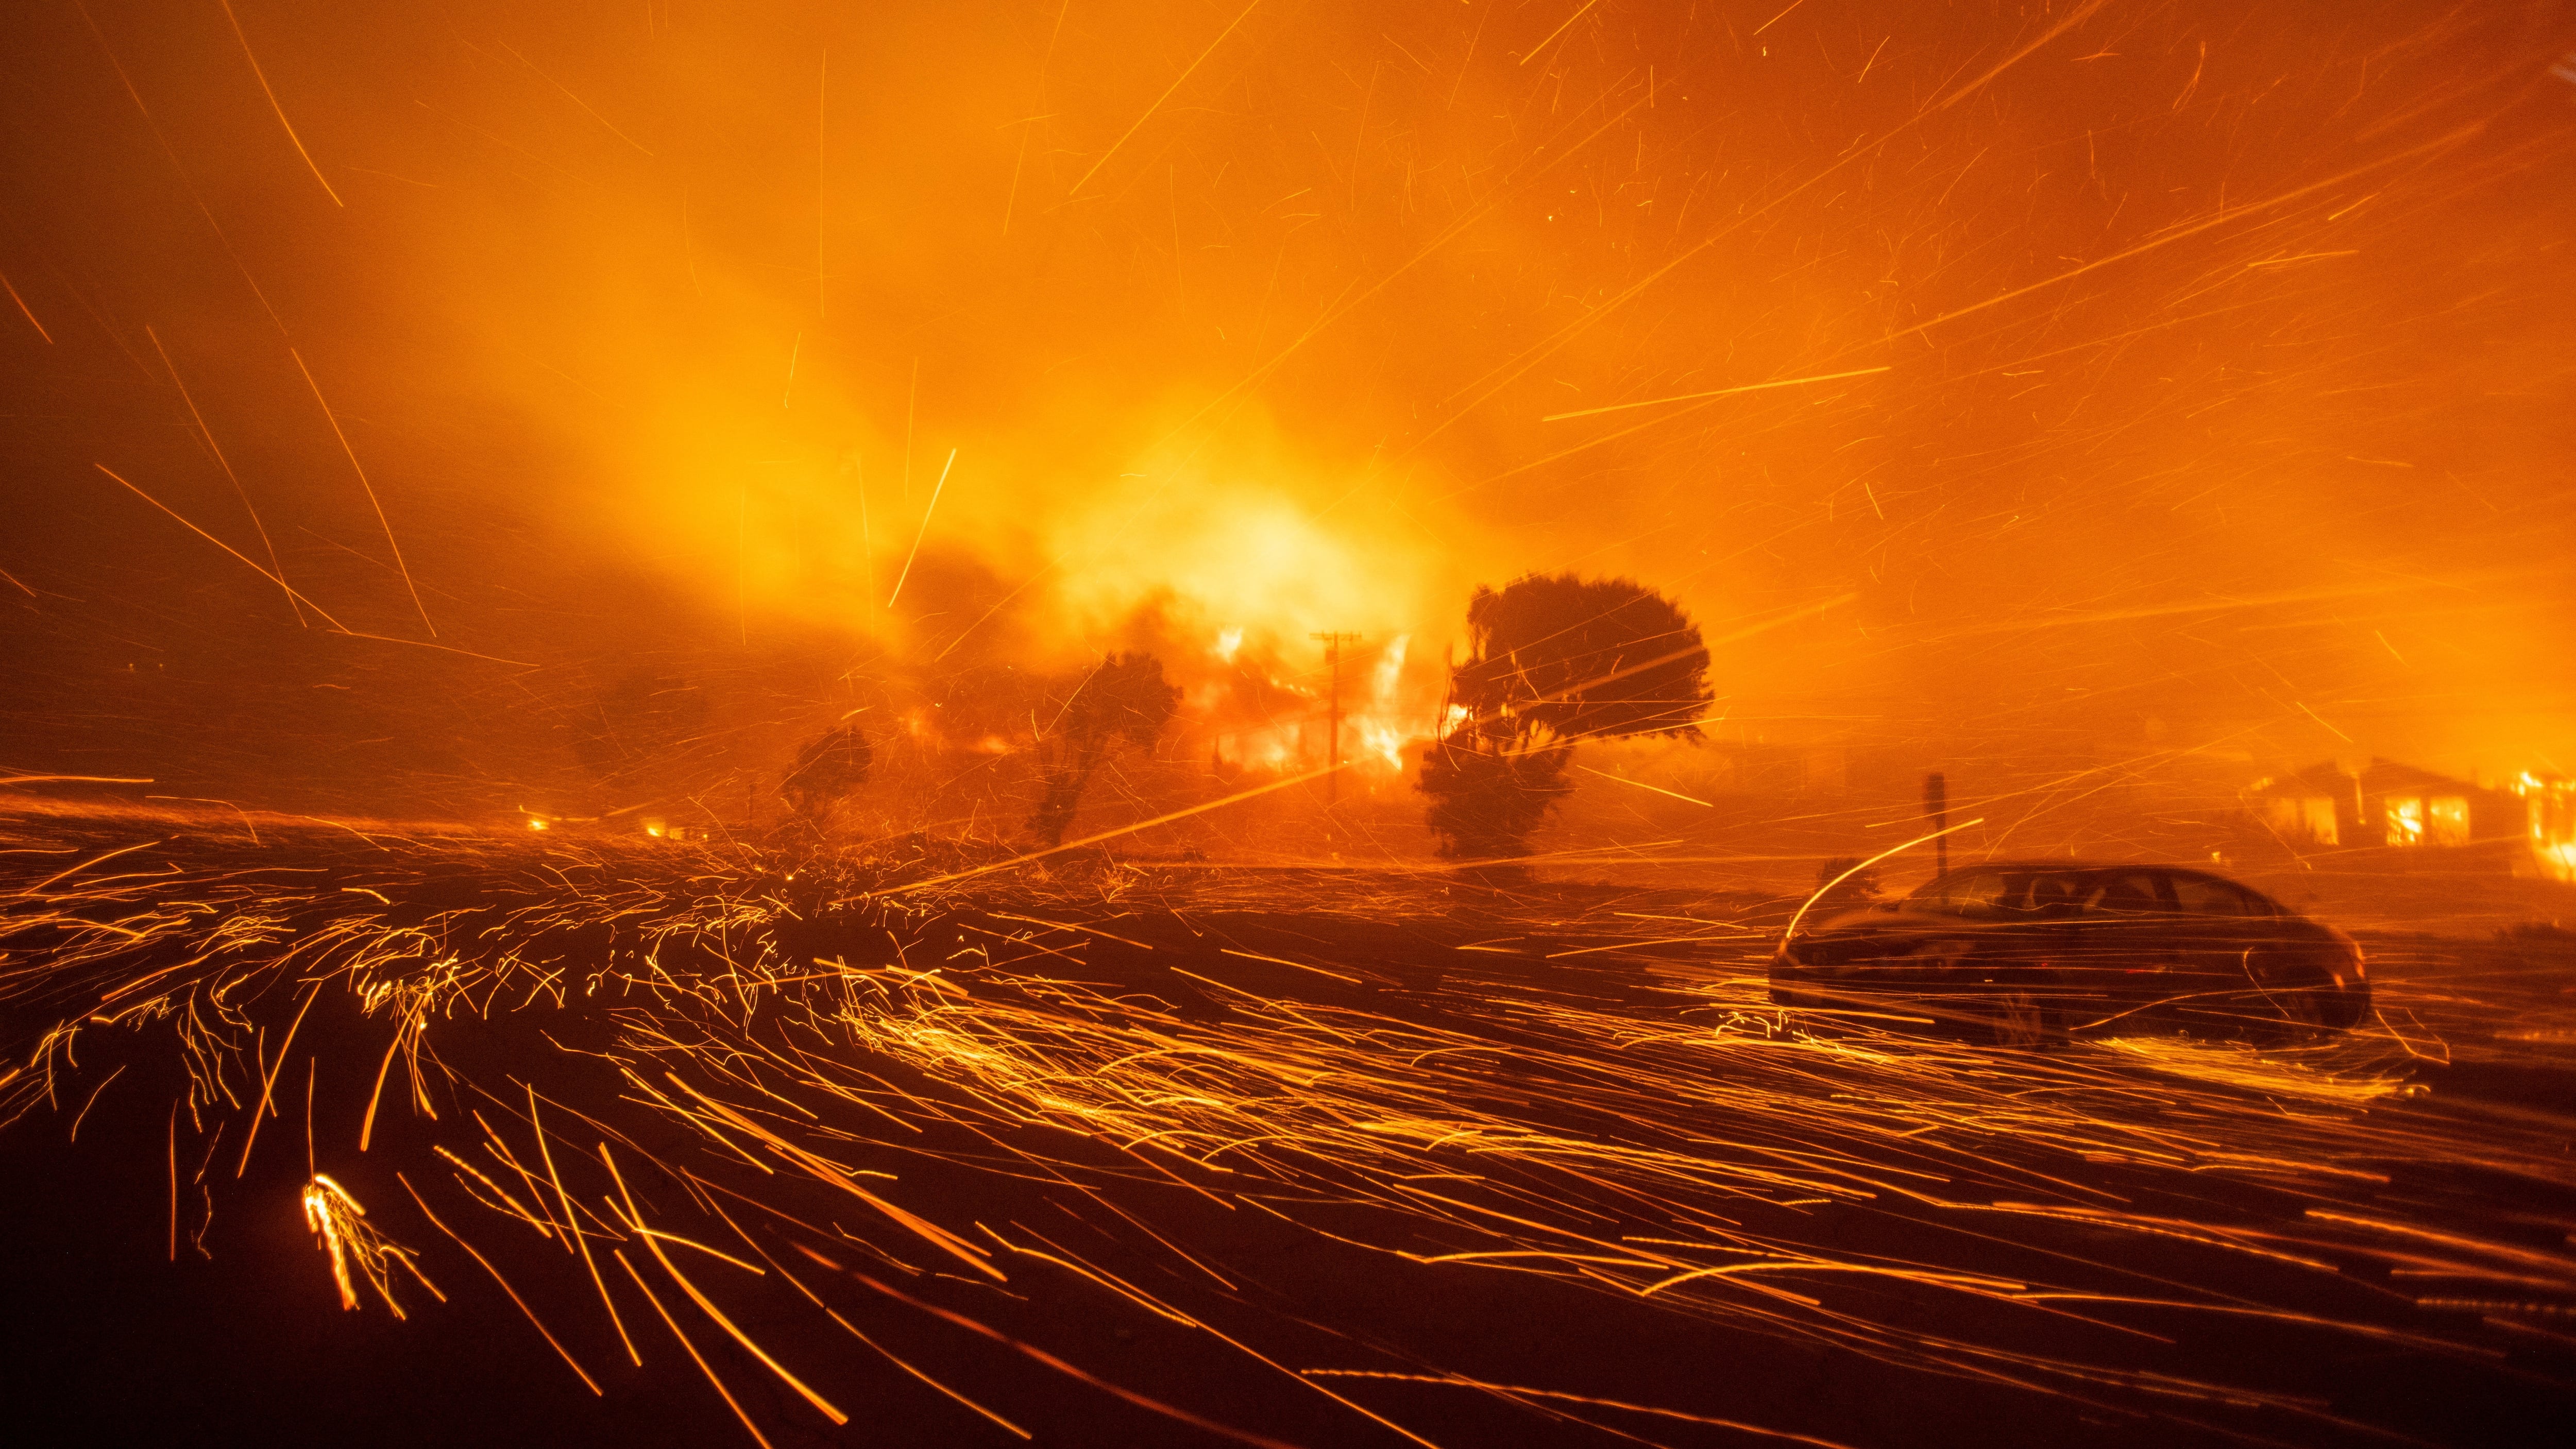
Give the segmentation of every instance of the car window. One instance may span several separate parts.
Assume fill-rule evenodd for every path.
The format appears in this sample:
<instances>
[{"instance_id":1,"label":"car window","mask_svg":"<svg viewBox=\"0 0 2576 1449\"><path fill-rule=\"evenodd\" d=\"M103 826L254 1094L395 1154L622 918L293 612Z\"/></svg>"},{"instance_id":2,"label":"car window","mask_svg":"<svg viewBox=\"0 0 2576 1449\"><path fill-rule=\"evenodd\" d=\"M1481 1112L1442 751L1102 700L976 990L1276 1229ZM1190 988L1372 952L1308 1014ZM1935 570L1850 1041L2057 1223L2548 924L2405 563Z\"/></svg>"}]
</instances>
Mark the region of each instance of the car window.
<instances>
[{"instance_id":1,"label":"car window","mask_svg":"<svg viewBox=\"0 0 2576 1449\"><path fill-rule=\"evenodd\" d=\"M2025 896L2017 903L2036 913L2063 913L2082 907L2088 893L2088 880L2082 873L2053 872L2030 877Z\"/></svg>"},{"instance_id":2,"label":"car window","mask_svg":"<svg viewBox=\"0 0 2576 1449\"><path fill-rule=\"evenodd\" d=\"M1918 889L1909 899L1920 908L1975 915L1992 914L2005 893L2007 878L1999 872L1972 871L1941 877Z\"/></svg>"},{"instance_id":3,"label":"car window","mask_svg":"<svg viewBox=\"0 0 2576 1449\"><path fill-rule=\"evenodd\" d=\"M2009 883L2008 878L1999 873L1983 872L1961 878L1951 896L1953 909L1966 915L1991 915L2004 900Z\"/></svg>"},{"instance_id":4,"label":"car window","mask_svg":"<svg viewBox=\"0 0 2576 1449\"><path fill-rule=\"evenodd\" d=\"M2165 909L2157 874L2145 871L2108 872L2093 878L2083 903L2086 912L2092 914L2131 915L2149 913Z\"/></svg>"},{"instance_id":5,"label":"car window","mask_svg":"<svg viewBox=\"0 0 2576 1449\"><path fill-rule=\"evenodd\" d=\"M2168 877L2180 911L2200 915L2248 917L2269 916L2270 909L2256 897L2231 883L2207 877L2177 874Z\"/></svg>"}]
</instances>

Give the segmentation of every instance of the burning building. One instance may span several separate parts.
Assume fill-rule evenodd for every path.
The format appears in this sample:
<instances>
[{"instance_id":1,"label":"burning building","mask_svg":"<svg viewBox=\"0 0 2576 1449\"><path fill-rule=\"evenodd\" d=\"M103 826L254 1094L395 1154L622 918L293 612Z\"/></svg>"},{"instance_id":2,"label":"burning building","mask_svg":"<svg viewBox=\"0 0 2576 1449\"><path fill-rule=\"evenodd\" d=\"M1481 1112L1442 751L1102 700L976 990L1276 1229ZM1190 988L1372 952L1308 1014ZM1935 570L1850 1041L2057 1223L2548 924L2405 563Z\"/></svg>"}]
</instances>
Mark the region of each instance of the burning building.
<instances>
[{"instance_id":1,"label":"burning building","mask_svg":"<svg viewBox=\"0 0 2576 1449\"><path fill-rule=\"evenodd\" d=\"M2522 869L2523 847L2538 816L2515 791L2494 789L2398 762L2374 758L2356 772L2327 761L2297 773L2260 779L2245 791L2249 812L2269 834L2295 851L2380 849L2405 852L2424 863Z\"/></svg>"},{"instance_id":2,"label":"burning building","mask_svg":"<svg viewBox=\"0 0 2576 1449\"><path fill-rule=\"evenodd\" d=\"M2525 771L2511 787L2526 805L2529 854L2537 874L2562 881L2576 881L2576 781L2561 777L2544 778Z\"/></svg>"}]
</instances>

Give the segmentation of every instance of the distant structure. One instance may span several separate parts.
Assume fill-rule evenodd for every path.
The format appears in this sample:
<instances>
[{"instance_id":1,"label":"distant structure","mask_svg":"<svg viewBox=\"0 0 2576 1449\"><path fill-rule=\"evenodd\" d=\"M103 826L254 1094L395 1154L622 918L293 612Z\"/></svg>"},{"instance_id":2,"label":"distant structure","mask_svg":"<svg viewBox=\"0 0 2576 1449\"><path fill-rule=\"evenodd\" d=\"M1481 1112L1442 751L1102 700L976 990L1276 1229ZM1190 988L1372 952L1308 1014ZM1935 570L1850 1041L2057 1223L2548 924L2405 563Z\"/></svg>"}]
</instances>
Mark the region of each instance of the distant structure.
<instances>
[{"instance_id":1,"label":"distant structure","mask_svg":"<svg viewBox=\"0 0 2576 1449\"><path fill-rule=\"evenodd\" d=\"M2563 856L2576 857L2576 800L2532 777L2519 789L2493 789L2398 762L2374 758L2356 774L2327 762L2296 773L2259 780L2244 793L2247 810L2263 828L2293 850L2389 850L2405 852L2424 863L2511 869L2559 848Z\"/></svg>"},{"instance_id":2,"label":"distant structure","mask_svg":"<svg viewBox=\"0 0 2576 1449\"><path fill-rule=\"evenodd\" d=\"M2530 848L2538 873L2557 880L2576 882L2576 781L2560 778L2543 778L2525 771L2511 788L2526 802Z\"/></svg>"}]
</instances>

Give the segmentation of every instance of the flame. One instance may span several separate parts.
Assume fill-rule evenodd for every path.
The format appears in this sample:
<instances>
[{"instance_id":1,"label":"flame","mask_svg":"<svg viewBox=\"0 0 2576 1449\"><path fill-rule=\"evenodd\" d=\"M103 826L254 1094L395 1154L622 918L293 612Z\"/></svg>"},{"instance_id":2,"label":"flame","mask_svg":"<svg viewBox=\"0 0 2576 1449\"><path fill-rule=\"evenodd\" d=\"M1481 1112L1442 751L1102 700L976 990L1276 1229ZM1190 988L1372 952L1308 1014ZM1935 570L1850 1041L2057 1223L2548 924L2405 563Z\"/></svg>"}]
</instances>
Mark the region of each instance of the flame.
<instances>
[{"instance_id":1,"label":"flame","mask_svg":"<svg viewBox=\"0 0 2576 1449\"><path fill-rule=\"evenodd\" d=\"M1236 706L1222 677L1199 681L1187 691L1192 706L1213 736L1217 758L1236 767L1275 771L1309 768L1322 764L1331 748L1331 665L1313 658L1314 645L1303 665L1277 655L1272 645L1247 653L1240 626L1220 631L1208 653L1275 694L1294 698L1297 706L1285 718ZM1365 790L1399 780L1406 770L1404 751L1429 729L1438 681L1410 667L1412 634L1398 632L1375 649L1353 646L1341 662L1341 754L1352 779Z\"/></svg>"},{"instance_id":2,"label":"flame","mask_svg":"<svg viewBox=\"0 0 2576 1449\"><path fill-rule=\"evenodd\" d=\"M2510 788L2525 800L2533 860L2542 875L2562 881L2576 881L2576 781L2542 776L2527 770L2520 773Z\"/></svg>"}]
</instances>

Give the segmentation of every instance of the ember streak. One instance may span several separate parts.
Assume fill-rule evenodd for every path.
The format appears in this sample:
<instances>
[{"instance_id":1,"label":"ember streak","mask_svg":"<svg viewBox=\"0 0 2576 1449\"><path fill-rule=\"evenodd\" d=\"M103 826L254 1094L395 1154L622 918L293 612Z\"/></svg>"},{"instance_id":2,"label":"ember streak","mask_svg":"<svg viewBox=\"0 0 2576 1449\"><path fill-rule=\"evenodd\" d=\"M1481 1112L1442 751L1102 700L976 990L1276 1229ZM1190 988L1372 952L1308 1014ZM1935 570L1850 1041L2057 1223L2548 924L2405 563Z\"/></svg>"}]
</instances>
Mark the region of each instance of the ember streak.
<instances>
[{"instance_id":1,"label":"ember streak","mask_svg":"<svg viewBox=\"0 0 2576 1449\"><path fill-rule=\"evenodd\" d=\"M2575 1417L2576 576L2567 337L2576 334L2576 18L2549 0L2248 7L2214 0L1397 0L594 7L88 0L13 18L0 95L0 1229L13 1305L0 1400L78 1440L185 1435L298 1442L1559 1444L2498 1443ZM2192 1017L1978 1014L1991 959L1927 905L1911 970L1961 990L1964 1013L1772 973L1789 933L1859 931L1939 861L2087 881L2096 862L2332 943L2354 1010L2225 1028ZM2200 923L2203 976L2296 1001L2294 952ZM2091 905L2030 887L2007 922L2040 972Z\"/></svg>"},{"instance_id":2,"label":"ember streak","mask_svg":"<svg viewBox=\"0 0 2576 1449\"><path fill-rule=\"evenodd\" d=\"M2491 1114L2423 1095L2415 1065L2450 1022L2555 989L2513 980L2501 951L2473 987L2382 953L2382 1027L2283 1049L2145 1036L2067 1052L2000 1051L1862 1017L1825 1029L1770 1008L1761 966L1780 922L1743 896L1676 909L1674 893L1473 890L1435 876L1333 881L1326 905L1283 912L1293 879L1137 865L919 889L938 863L265 821L256 847L231 816L12 816L7 985L13 1020L59 1023L11 1068L10 1112L86 1111L118 1072L127 1108L170 1079L173 1248L202 1243L215 1205L292 1172L326 1259L269 1263L360 1312L401 1302L405 1278L476 1314L586 1383L685 1372L740 1413L752 1438L896 1394L955 1441L1029 1425L1030 1376L1068 1378L1145 1417L1256 1442L1455 1434L1458 1395L1517 1405L1540 1438L1585 1422L1666 1439L1744 1420L1831 1436L1844 1413L1696 1383L1587 1382L1494 1352L1451 1324L1409 1340L1368 1297L1337 1306L1320 1275L1278 1274L1277 1253L1377 1256L1408 1282L1576 1285L1607 1302L1548 1311L1717 1346L1749 1337L1941 1379L2062 1426L2073 1411L2136 1431L2324 1439L2410 1421L2300 1387L2316 1361L2418 1359L2468 1373L2508 1334L2550 1334L2576 1268L2530 1232L2528 1207L2576 1195L2556 1119ZM2232 1361L2138 1349L2258 1331L2268 1355ZM1139 1365L1126 1342L1150 1327L1197 1368Z\"/></svg>"}]
</instances>

